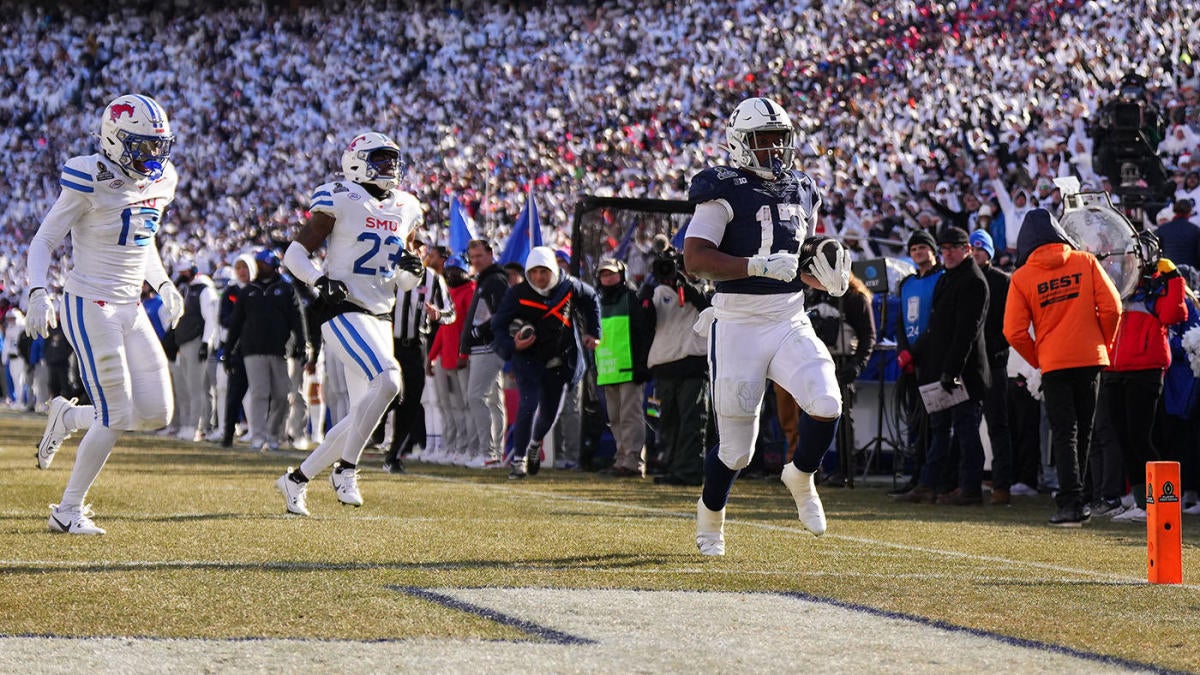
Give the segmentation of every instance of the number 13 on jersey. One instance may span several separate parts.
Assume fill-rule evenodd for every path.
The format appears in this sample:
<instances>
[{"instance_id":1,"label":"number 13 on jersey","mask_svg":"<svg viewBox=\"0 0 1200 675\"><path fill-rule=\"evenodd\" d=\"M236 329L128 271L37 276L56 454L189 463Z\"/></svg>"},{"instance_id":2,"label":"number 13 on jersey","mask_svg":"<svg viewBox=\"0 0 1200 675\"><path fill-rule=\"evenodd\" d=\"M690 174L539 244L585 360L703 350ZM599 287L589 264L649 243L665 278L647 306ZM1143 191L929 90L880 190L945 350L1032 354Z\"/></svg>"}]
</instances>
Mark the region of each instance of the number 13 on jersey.
<instances>
[{"instance_id":1,"label":"number 13 on jersey","mask_svg":"<svg viewBox=\"0 0 1200 675\"><path fill-rule=\"evenodd\" d=\"M783 251L795 253L799 250L799 242L808 235L806 220L806 215L798 204L779 203L779 204L765 204L756 211L755 218L761 228L760 245L757 253L763 255ZM780 240L778 249L775 248L776 239Z\"/></svg>"}]
</instances>

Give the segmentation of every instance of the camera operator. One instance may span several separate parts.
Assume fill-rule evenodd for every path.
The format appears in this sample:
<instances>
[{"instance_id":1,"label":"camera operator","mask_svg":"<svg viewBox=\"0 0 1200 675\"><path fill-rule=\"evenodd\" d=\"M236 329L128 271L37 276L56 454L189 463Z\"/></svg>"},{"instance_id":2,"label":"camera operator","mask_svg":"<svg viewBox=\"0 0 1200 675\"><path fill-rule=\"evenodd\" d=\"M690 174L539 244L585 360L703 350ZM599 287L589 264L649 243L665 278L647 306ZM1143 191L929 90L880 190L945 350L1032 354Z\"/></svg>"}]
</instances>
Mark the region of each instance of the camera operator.
<instances>
[{"instance_id":1,"label":"camera operator","mask_svg":"<svg viewBox=\"0 0 1200 675\"><path fill-rule=\"evenodd\" d=\"M707 430L710 414L706 340L691 329L701 312L710 306L709 298L683 268L683 259L674 248L667 248L652 263L653 281L644 287L641 294L641 304L653 332L647 362L655 381L654 396L659 402L659 444L666 461L666 474L655 477L655 484L700 486L704 476L704 452L708 445Z\"/></svg>"},{"instance_id":2,"label":"camera operator","mask_svg":"<svg viewBox=\"0 0 1200 675\"><path fill-rule=\"evenodd\" d=\"M1157 154L1158 146L1165 136L1166 124L1160 109L1146 98L1146 78L1131 72L1121 79L1116 97L1103 104L1096 113L1095 123L1088 128L1088 135L1095 139L1094 172L1109 178L1117 187L1127 205L1136 206L1138 201L1158 201L1170 196L1173 186L1169 180L1164 166ZM1145 182L1145 187L1138 185L1139 180Z\"/></svg>"}]
</instances>

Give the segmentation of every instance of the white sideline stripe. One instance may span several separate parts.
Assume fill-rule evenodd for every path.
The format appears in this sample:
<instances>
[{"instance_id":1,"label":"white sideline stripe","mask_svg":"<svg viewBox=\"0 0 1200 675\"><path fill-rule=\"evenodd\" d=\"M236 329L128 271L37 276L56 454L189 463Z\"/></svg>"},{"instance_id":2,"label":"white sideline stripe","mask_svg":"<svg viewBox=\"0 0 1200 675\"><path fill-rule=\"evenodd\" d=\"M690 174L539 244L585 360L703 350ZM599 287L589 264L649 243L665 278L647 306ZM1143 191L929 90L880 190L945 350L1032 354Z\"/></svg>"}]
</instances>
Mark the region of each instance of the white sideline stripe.
<instances>
[{"instance_id":1,"label":"white sideline stripe","mask_svg":"<svg viewBox=\"0 0 1200 675\"><path fill-rule=\"evenodd\" d=\"M901 615L881 615L858 608L769 593L519 588L438 588L429 590L457 602L444 605L516 629L521 637L505 640L418 638L389 641L281 639L172 639L132 637L72 638L11 636L0 639L0 670L22 672L35 663L34 670L159 672L164 666L181 671L265 670L270 671L324 670L348 662L362 672L526 672L530 669L546 672L794 672L816 662L823 672L923 672L935 667L945 672L1123 672L1154 669L1153 665L1116 660L1096 654L950 626L937 626ZM555 634L583 641L572 645L554 641ZM785 635L781 641L762 637ZM713 616L725 619L714 627Z\"/></svg>"}]
</instances>

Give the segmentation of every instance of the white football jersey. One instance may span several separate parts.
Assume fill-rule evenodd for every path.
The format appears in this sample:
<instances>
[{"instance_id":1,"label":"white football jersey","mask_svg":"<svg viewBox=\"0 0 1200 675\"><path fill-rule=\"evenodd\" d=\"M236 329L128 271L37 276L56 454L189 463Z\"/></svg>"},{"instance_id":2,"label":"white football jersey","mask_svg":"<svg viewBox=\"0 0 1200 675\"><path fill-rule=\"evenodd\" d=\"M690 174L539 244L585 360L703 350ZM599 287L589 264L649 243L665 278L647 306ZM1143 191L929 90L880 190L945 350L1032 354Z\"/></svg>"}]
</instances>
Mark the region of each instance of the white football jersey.
<instances>
[{"instance_id":1,"label":"white football jersey","mask_svg":"<svg viewBox=\"0 0 1200 675\"><path fill-rule=\"evenodd\" d=\"M309 211L325 213L336 219L328 241L323 271L329 278L339 280L346 284L350 301L374 314L392 313L396 296L396 266L412 231L422 224L423 213L416 197L406 192L394 190L382 201L374 198L361 185L348 181L338 181L317 186L312 195Z\"/></svg>"},{"instance_id":2,"label":"white football jersey","mask_svg":"<svg viewBox=\"0 0 1200 675\"><path fill-rule=\"evenodd\" d=\"M135 180L101 154L73 157L65 163L60 177L61 193L41 224L34 238L43 238L53 252L67 234L72 235L73 267L67 274L64 291L83 298L116 303L134 303L139 302L150 250L158 255L154 239L166 207L174 198L178 178L174 165L168 162L158 180Z\"/></svg>"}]
</instances>

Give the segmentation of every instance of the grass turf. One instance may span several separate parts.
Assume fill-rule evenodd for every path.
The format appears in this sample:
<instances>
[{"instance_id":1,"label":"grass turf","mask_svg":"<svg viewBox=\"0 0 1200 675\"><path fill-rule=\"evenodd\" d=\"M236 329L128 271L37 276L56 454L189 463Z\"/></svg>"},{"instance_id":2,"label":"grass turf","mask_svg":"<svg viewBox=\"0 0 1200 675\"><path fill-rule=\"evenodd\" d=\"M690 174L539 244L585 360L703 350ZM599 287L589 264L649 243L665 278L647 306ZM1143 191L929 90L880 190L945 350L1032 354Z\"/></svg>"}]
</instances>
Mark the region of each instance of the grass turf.
<instances>
[{"instance_id":1,"label":"grass turf","mask_svg":"<svg viewBox=\"0 0 1200 675\"><path fill-rule=\"evenodd\" d=\"M788 491L777 481L743 480L736 483L728 510L726 558L708 559L696 553L693 542L696 490L552 470L515 484L499 473L412 463L404 476L366 470L361 482L367 505L358 510L338 505L324 474L310 485L310 519L287 516L271 482L300 454L258 454L135 434L125 434L89 496L105 537L64 536L47 532L47 504L58 500L69 474L78 437L67 442L49 472L35 469L34 448L45 418L2 412L0 427L0 635L359 639L438 638L515 639L517 630L397 591L393 588L520 587L759 591L793 591L1175 669L1200 670L1200 653L1195 648L1200 587L1146 585L1145 527L1097 519L1079 531L1049 528L1050 498L1017 498L1011 507L949 507L893 504L878 488L823 490L830 532L818 540L800 529ZM1184 581L1193 582L1199 565L1197 518L1184 516ZM378 466L378 457L367 456L363 466Z\"/></svg>"}]
</instances>

